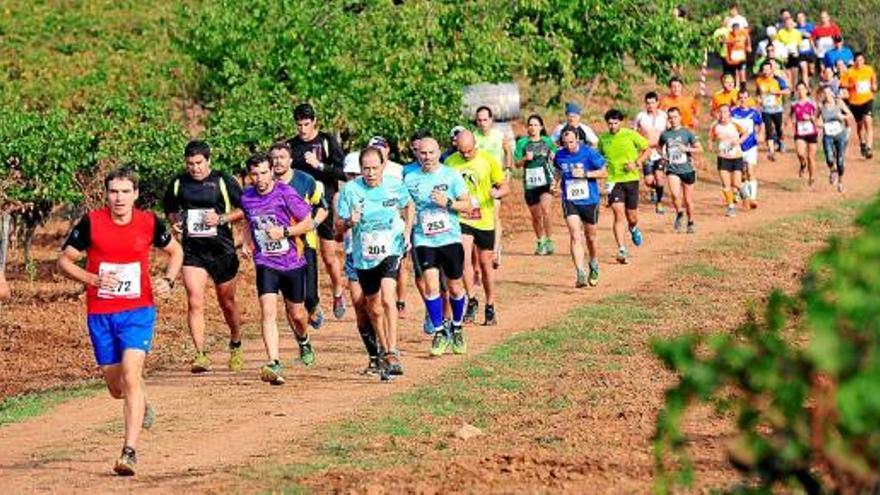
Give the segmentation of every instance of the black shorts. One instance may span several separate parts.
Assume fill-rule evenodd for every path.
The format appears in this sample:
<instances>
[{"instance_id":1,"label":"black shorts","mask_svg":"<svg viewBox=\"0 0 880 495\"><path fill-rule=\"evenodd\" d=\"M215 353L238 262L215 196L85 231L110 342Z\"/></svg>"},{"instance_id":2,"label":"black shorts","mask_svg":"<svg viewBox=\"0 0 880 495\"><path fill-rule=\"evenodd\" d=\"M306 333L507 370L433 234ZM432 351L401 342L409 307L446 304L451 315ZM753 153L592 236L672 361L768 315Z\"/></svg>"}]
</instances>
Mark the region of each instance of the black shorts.
<instances>
[{"instance_id":1,"label":"black shorts","mask_svg":"<svg viewBox=\"0 0 880 495\"><path fill-rule=\"evenodd\" d=\"M665 162L661 159L656 160L650 160L646 161L643 165L643 174L645 177L654 175L653 174L658 171L663 172L665 171Z\"/></svg>"},{"instance_id":2,"label":"black shorts","mask_svg":"<svg viewBox=\"0 0 880 495\"><path fill-rule=\"evenodd\" d=\"M848 105L851 111L856 122L862 122L866 116L873 116L873 104L874 102L873 99L861 105Z\"/></svg>"},{"instance_id":3,"label":"black shorts","mask_svg":"<svg viewBox=\"0 0 880 495\"><path fill-rule=\"evenodd\" d=\"M304 251L304 256L306 260L307 264L305 268L305 291L304 300L307 311L310 313L319 305L320 301L318 286L318 262L317 251L307 246Z\"/></svg>"},{"instance_id":4,"label":"black shorts","mask_svg":"<svg viewBox=\"0 0 880 495\"><path fill-rule=\"evenodd\" d=\"M418 246L415 250L420 267L422 271L434 268L440 269L441 273L445 274L448 279L453 280L459 279L463 276L464 256L464 251L461 243L455 243L437 247Z\"/></svg>"},{"instance_id":5,"label":"black shorts","mask_svg":"<svg viewBox=\"0 0 880 495\"><path fill-rule=\"evenodd\" d=\"M481 230L462 223L461 226L461 231L462 235L467 235L474 238L474 244L481 250L494 250L495 244L495 230Z\"/></svg>"},{"instance_id":6,"label":"black shorts","mask_svg":"<svg viewBox=\"0 0 880 495\"><path fill-rule=\"evenodd\" d=\"M236 277L239 267L239 260L237 255L234 251L230 253L218 255L213 255L202 252L189 252L185 251L183 263L183 266L199 267L206 271L216 285L222 284L231 281Z\"/></svg>"},{"instance_id":7,"label":"black shorts","mask_svg":"<svg viewBox=\"0 0 880 495\"><path fill-rule=\"evenodd\" d=\"M397 256L388 256L381 261L376 267L364 270L357 269L358 280L362 288L363 292L366 296L371 296L376 294L380 291L382 279L387 278L396 280L399 272L401 262L401 258Z\"/></svg>"},{"instance_id":8,"label":"black shorts","mask_svg":"<svg viewBox=\"0 0 880 495\"><path fill-rule=\"evenodd\" d=\"M795 69L799 68L799 66L801 59L799 56L789 56L789 57L786 62L785 67L785 68L790 69Z\"/></svg>"},{"instance_id":9,"label":"black shorts","mask_svg":"<svg viewBox=\"0 0 880 495\"><path fill-rule=\"evenodd\" d=\"M541 200L541 196L544 194L550 194L550 186L541 186L536 188L524 190L524 195L527 206L533 206L539 204Z\"/></svg>"},{"instance_id":10,"label":"black shorts","mask_svg":"<svg viewBox=\"0 0 880 495\"><path fill-rule=\"evenodd\" d=\"M679 178L683 184L689 185L693 185L696 180L696 171L684 172L677 172L669 171L668 174L670 176L674 176Z\"/></svg>"},{"instance_id":11,"label":"black shorts","mask_svg":"<svg viewBox=\"0 0 880 495\"><path fill-rule=\"evenodd\" d=\"M599 211L598 208L598 204L584 205L578 205L568 201L563 201L562 206L564 217L567 217L575 215L579 217L584 224L595 225L597 224Z\"/></svg>"},{"instance_id":12,"label":"black shorts","mask_svg":"<svg viewBox=\"0 0 880 495\"><path fill-rule=\"evenodd\" d=\"M303 303L305 295L305 267L284 271L257 265L256 268L256 281L258 296L266 294L276 294L280 291L285 300L295 303Z\"/></svg>"},{"instance_id":13,"label":"black shorts","mask_svg":"<svg viewBox=\"0 0 880 495\"><path fill-rule=\"evenodd\" d=\"M325 240L331 241L336 240L336 231L335 224L333 220L333 215L331 212L317 227L316 231L319 238Z\"/></svg>"},{"instance_id":14,"label":"black shorts","mask_svg":"<svg viewBox=\"0 0 880 495\"><path fill-rule=\"evenodd\" d=\"M733 64L729 63L726 60L722 62L723 66L723 73L733 75L738 71L742 69L746 69L747 62L745 61Z\"/></svg>"},{"instance_id":15,"label":"black shorts","mask_svg":"<svg viewBox=\"0 0 880 495\"><path fill-rule=\"evenodd\" d=\"M615 183L611 191L608 195L608 205L623 202L627 210L634 210L638 208L639 196L639 181L628 181L630 182Z\"/></svg>"},{"instance_id":16,"label":"black shorts","mask_svg":"<svg viewBox=\"0 0 880 495\"><path fill-rule=\"evenodd\" d=\"M799 61L803 62L807 62L809 64L813 64L815 63L817 59L815 54L811 52L812 53L805 54L801 53L799 56Z\"/></svg>"},{"instance_id":17,"label":"black shorts","mask_svg":"<svg viewBox=\"0 0 880 495\"><path fill-rule=\"evenodd\" d=\"M810 144L816 144L818 141L818 134L812 134L814 135L800 136L796 136L795 140L800 140Z\"/></svg>"},{"instance_id":18,"label":"black shorts","mask_svg":"<svg viewBox=\"0 0 880 495\"><path fill-rule=\"evenodd\" d=\"M742 158L736 158L732 159L719 157L717 159L717 167L719 171L736 172L742 172L744 168L744 162Z\"/></svg>"}]
</instances>

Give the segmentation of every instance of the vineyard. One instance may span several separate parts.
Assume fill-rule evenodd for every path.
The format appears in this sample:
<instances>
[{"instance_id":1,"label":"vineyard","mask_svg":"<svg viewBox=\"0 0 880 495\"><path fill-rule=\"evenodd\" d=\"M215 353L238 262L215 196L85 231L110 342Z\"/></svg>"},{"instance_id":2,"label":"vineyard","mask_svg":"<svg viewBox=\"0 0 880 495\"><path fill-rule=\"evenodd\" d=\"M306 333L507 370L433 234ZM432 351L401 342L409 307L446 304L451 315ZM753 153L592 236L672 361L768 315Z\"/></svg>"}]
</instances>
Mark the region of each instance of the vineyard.
<instances>
[{"instance_id":1,"label":"vineyard","mask_svg":"<svg viewBox=\"0 0 880 495\"><path fill-rule=\"evenodd\" d=\"M402 489L445 477L430 462L406 471L407 459L423 457L443 464L466 452L418 423L450 428L454 412L489 431L485 456L469 459L492 475L500 471L515 477L514 490L533 491L542 486L575 493L590 485L671 492L688 485L706 486L700 475L739 494L795 489L810 493L875 493L880 485L879 305L880 202L866 203L876 188L876 163L857 162L851 196L863 209L850 229L850 212L777 234L793 246L791 257L748 259L765 270L741 275L746 290L725 307L713 299L697 317L654 334L651 310L635 303L643 295L659 308L668 300L650 298L673 287L700 299L692 280L666 279L675 268L695 266L724 282L741 278L736 269L714 269L722 250L711 239L733 233L719 224L708 227L694 250L665 232L664 218L648 218L646 230L666 260L689 255L687 263L658 266L636 258L642 279L611 270L606 282L625 301L578 295L547 282L560 274L563 257L537 269L528 253L527 212L522 204L505 212L513 247L501 287L510 297L500 305L519 335L486 331L474 339L475 348L488 354L439 369L418 360L402 398L368 388L342 371L355 366L348 319L315 338L335 360L332 368L303 375L304 386L327 394L327 405L310 398L259 395L249 380L223 376L192 384L174 373L185 352L185 297L161 307L159 351L150 372L159 372L168 417L180 422L158 435L157 475L127 489L157 486L159 491L284 489L292 478L315 490L370 491L361 479L365 471L398 474ZM182 170L182 147L195 136L211 144L215 168L238 175L248 154L292 133L292 107L308 100L318 109L319 125L338 133L346 150L362 146L371 135L389 136L401 161L409 133L423 127L441 136L462 120L462 88L473 83L517 81L525 96L522 112L539 109L555 113L569 96L632 108L632 88L667 79L674 66L687 78L702 61L723 7L715 2L687 1L688 18L675 18L673 0L478 1L304 0L295 4L278 0L116 1L6 1L0 8L0 213L0 265L25 295L0 308L5 390L35 392L94 374L81 326L79 288L61 279L50 263L70 221L103 201L103 172L127 164L141 174L140 206L154 209L170 177ZM89 425L61 446L39 433L67 426L61 414L50 414L44 423L0 425L0 443L13 446L0 459L0 481L8 476L14 488L64 486L51 458L78 472L69 487L93 490L97 482L83 458L107 444L76 435L119 433L106 415L89 413L108 405L75 391L64 413ZM827 204L838 197L790 185L785 161L768 171L767 204L741 226L743 236ZM877 0L842 3L834 13L850 41L878 60ZM240 429L216 409L216 392L240 409L256 406L266 418L308 404L303 425L331 423L334 438L315 438L297 421L278 426L277 437L241 410L232 415ZM302 455L282 456L297 474L276 476L251 465L266 445L285 453L295 441L321 461L302 467ZM607 368L578 371L532 352L557 343L566 359L580 359L587 348ZM610 308L630 334L607 338L573 331L583 324L599 333L595 308ZM172 459L207 437L215 439L204 448L222 461L185 471ZM580 420L631 441L609 448L613 441L566 437ZM451 491L505 490L454 462L450 468L465 480ZM612 395L616 379L627 394L622 412L584 390L582 380ZM388 417L349 416L352 397L376 407L401 406ZM741 2L759 26L773 21L777 2ZM584 465L563 448L587 451L589 445L616 458L610 467L593 457ZM531 376L497 357L511 356L552 369L554 374ZM471 395L456 397L452 389L425 390L440 374L464 384ZM515 459L540 466L521 479L496 465ZM582 478L533 474L564 457L563 475L581 469ZM546 409L517 407L546 388L553 392ZM699 204L714 205L714 179L702 179ZM708 425L718 429L710 447L692 441ZM505 458L504 433L526 454ZM632 444L642 449L631 473L624 464ZM619 486L594 473L605 471L633 479ZM250 328L245 348L255 362L257 333ZM407 343L415 348L423 344L409 319ZM184 414L194 406L206 411L202 424ZM596 412L565 417L567 404ZM740 288L705 288L716 299ZM24 396L0 401L0 417ZM50 353L76 346L82 348L54 361ZM23 461L38 481L18 479ZM247 437L239 452L227 452L238 435ZM530 307L556 308L558 314L534 315ZM207 385L222 390L188 401ZM246 321L259 319L253 306L243 311ZM242 284L240 299L252 297L252 287ZM624 372L644 378L644 385L622 377ZM552 325L532 338L533 325ZM369 441L347 435L362 428ZM367 429L367 417L387 429ZM705 467L720 456L724 467ZM693 414L709 419L694 427ZM571 299L561 304L551 290ZM746 257L744 247L728 255Z\"/></svg>"}]
</instances>

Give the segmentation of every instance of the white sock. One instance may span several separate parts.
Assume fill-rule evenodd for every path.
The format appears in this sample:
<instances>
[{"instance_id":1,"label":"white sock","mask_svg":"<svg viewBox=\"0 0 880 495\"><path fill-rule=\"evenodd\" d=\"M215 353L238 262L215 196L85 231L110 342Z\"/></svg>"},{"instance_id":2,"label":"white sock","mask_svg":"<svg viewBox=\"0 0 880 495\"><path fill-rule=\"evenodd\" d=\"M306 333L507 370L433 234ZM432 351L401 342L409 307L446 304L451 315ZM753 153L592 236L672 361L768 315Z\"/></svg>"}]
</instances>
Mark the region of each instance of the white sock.
<instances>
[{"instance_id":1,"label":"white sock","mask_svg":"<svg viewBox=\"0 0 880 495\"><path fill-rule=\"evenodd\" d=\"M751 198L753 200L757 200L758 190L758 181L756 180L750 180Z\"/></svg>"}]
</instances>

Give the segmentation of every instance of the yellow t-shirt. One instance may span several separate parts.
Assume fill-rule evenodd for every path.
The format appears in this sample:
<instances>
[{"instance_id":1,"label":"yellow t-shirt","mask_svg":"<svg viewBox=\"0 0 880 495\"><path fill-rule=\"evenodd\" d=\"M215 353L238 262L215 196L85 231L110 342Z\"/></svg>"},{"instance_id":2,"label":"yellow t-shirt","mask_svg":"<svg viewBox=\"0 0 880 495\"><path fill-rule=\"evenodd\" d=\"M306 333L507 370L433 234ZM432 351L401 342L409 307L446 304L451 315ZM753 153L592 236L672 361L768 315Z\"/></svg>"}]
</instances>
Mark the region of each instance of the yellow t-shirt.
<instances>
[{"instance_id":1,"label":"yellow t-shirt","mask_svg":"<svg viewBox=\"0 0 880 495\"><path fill-rule=\"evenodd\" d=\"M728 92L722 89L714 93L712 97L711 104L712 112L717 112L719 108L723 105L735 106L738 98L739 91L735 88Z\"/></svg>"},{"instance_id":2,"label":"yellow t-shirt","mask_svg":"<svg viewBox=\"0 0 880 495\"><path fill-rule=\"evenodd\" d=\"M841 85L847 88L849 96L848 103L851 105L862 105L874 99L874 94L872 88L876 81L876 74L873 68L867 65L863 65L859 70L855 66L848 68L842 78Z\"/></svg>"},{"instance_id":3,"label":"yellow t-shirt","mask_svg":"<svg viewBox=\"0 0 880 495\"><path fill-rule=\"evenodd\" d=\"M504 165L504 133L500 130L496 128L492 128L488 135L484 135L480 130L476 130L473 134L477 148L488 152L494 156L498 162Z\"/></svg>"},{"instance_id":4,"label":"yellow t-shirt","mask_svg":"<svg viewBox=\"0 0 880 495\"><path fill-rule=\"evenodd\" d=\"M796 28L787 29L786 27L778 30L776 39L784 45L788 50L790 55L797 55L799 52L799 46L803 38L802 33Z\"/></svg>"},{"instance_id":5,"label":"yellow t-shirt","mask_svg":"<svg viewBox=\"0 0 880 495\"><path fill-rule=\"evenodd\" d=\"M488 231L494 229L494 199L491 194L494 185L503 183L505 177L501 163L485 150L477 150L473 160L466 161L462 155L457 152L448 157L445 164L462 175L470 196L473 210L459 215L462 223L475 229Z\"/></svg>"}]
</instances>

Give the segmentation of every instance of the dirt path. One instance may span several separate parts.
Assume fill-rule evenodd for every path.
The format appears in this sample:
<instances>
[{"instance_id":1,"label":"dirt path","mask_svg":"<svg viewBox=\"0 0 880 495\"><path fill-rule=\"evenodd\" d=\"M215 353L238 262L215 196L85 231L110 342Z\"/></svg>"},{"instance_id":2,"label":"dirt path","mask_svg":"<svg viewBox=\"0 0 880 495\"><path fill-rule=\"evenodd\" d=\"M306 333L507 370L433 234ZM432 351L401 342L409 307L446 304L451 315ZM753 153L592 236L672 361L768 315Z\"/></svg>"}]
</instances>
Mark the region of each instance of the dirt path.
<instances>
[{"instance_id":1,"label":"dirt path","mask_svg":"<svg viewBox=\"0 0 880 495\"><path fill-rule=\"evenodd\" d=\"M104 396L72 401L37 419L0 428L0 484L5 492L105 492L125 490L168 492L216 487L220 478L238 467L282 459L303 435L365 403L372 403L430 380L447 367L468 359L464 357L427 358L428 339L420 330L421 307L412 290L409 303L411 317L403 323L401 345L406 376L388 385L357 374L365 364L361 345L352 324L352 311L343 322L332 322L313 336L318 359L315 368L288 367L288 385L274 388L259 382L256 370L265 358L254 324L249 325L245 345L247 367L244 373L215 372L205 376L192 376L186 371L158 372L148 377L149 395L159 414L157 427L142 436L139 452L140 475L132 479L117 479L110 474L110 464L119 451L121 432L120 404ZM774 164L761 164L761 207L754 211L741 213L734 219L725 218L714 173L704 173L697 190L698 233L692 236L671 233L672 215L658 216L643 206L640 217L647 245L633 250L630 266L615 265L610 211L603 209L600 218L601 282L599 289L575 289L564 227L558 220L554 237L558 248L555 257L533 257L533 235L522 232L505 241L505 254L500 275L499 326L467 328L471 354L478 353L514 333L552 322L569 309L614 293L629 291L659 277L673 264L695 262L699 254L693 247L708 245L717 234L752 229L770 220L815 208L842 197L821 179L812 194L798 184L793 154ZM880 186L874 165L852 156L847 176L848 191L843 198L866 198ZM288 360L295 355L293 339L286 335L281 355ZM248 283L246 293L245 305L255 302ZM524 208L521 198L516 196L514 208ZM217 352L214 362L223 363L225 356Z\"/></svg>"}]
</instances>

